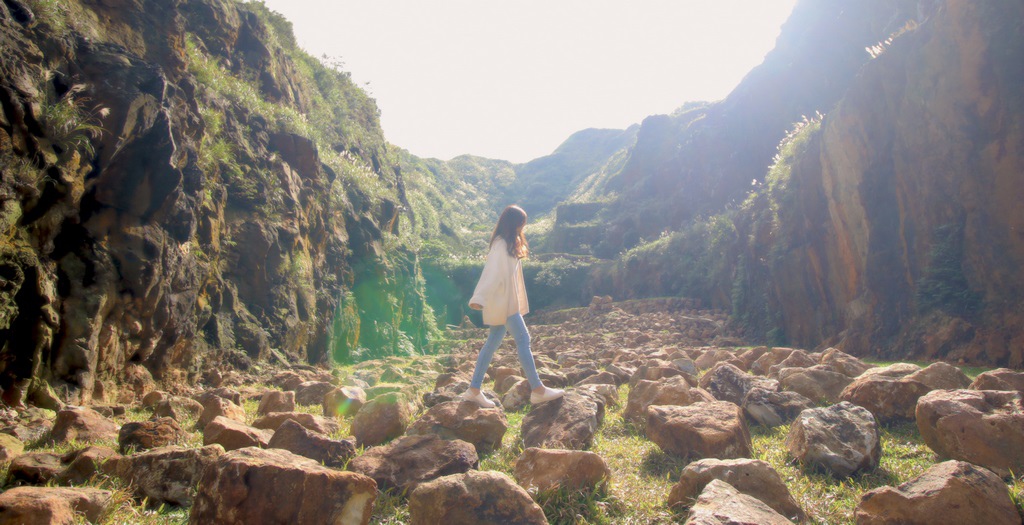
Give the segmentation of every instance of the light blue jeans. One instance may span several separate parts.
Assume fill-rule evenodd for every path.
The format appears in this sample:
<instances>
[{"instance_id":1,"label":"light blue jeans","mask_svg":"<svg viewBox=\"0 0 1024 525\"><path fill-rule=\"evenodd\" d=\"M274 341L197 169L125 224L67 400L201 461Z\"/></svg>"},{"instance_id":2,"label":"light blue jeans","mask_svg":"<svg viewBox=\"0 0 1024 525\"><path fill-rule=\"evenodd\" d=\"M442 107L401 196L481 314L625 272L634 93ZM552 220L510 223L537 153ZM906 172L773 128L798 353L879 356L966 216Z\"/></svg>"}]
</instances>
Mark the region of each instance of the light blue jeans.
<instances>
[{"instance_id":1,"label":"light blue jeans","mask_svg":"<svg viewBox=\"0 0 1024 525\"><path fill-rule=\"evenodd\" d=\"M520 363L530 384L533 389L543 386L537 372L530 345L531 339L523 318L521 314L517 313L507 318L505 325L492 326L487 340L480 351L476 364L470 387L480 389L485 375L494 353L500 345L507 329L511 333L516 344Z\"/></svg>"}]
</instances>

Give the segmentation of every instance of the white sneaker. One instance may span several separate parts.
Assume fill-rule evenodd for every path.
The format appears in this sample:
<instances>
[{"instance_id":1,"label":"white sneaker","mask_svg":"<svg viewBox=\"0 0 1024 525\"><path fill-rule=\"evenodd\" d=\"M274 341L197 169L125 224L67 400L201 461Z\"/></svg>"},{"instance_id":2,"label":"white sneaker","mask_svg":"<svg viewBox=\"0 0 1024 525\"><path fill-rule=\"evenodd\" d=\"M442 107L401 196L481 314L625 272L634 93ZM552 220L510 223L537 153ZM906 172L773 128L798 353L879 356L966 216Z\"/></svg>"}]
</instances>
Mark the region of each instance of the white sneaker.
<instances>
[{"instance_id":1,"label":"white sneaker","mask_svg":"<svg viewBox=\"0 0 1024 525\"><path fill-rule=\"evenodd\" d=\"M495 403L489 400L480 392L473 394L467 391L461 396L463 400L475 402L479 407L484 408L492 408L496 406Z\"/></svg>"},{"instance_id":2,"label":"white sneaker","mask_svg":"<svg viewBox=\"0 0 1024 525\"><path fill-rule=\"evenodd\" d=\"M546 387L544 393L538 394L531 392L530 399L531 404L538 404L561 398L565 393L565 391L561 389L554 389Z\"/></svg>"}]
</instances>

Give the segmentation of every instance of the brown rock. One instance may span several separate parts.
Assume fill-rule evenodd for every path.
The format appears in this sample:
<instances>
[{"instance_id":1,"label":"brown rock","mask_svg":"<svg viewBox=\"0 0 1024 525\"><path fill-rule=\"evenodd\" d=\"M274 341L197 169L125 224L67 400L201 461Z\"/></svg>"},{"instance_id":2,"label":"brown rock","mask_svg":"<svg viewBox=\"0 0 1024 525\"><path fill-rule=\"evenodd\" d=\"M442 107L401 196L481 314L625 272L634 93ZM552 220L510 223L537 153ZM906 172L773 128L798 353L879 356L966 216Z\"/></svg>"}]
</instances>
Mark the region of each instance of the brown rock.
<instances>
[{"instance_id":1,"label":"brown rock","mask_svg":"<svg viewBox=\"0 0 1024 525\"><path fill-rule=\"evenodd\" d=\"M303 524L340 523L359 525L368 525L377 492L375 483L365 476L352 472L333 470L284 450L246 448L220 455L214 463L204 470L190 515L190 523L194 525L219 524L226 525L247 525L259 523L299 523Z\"/></svg>"},{"instance_id":2,"label":"brown rock","mask_svg":"<svg viewBox=\"0 0 1024 525\"><path fill-rule=\"evenodd\" d=\"M152 408L161 402L170 399L171 395L166 392L154 390L146 394L142 399L142 406L146 408Z\"/></svg>"},{"instance_id":3,"label":"brown rock","mask_svg":"<svg viewBox=\"0 0 1024 525\"><path fill-rule=\"evenodd\" d=\"M356 438L358 446L374 446L399 436L405 432L411 420L412 412L403 394L392 392L377 397L365 404L355 416L351 425L351 431Z\"/></svg>"},{"instance_id":4,"label":"brown rock","mask_svg":"<svg viewBox=\"0 0 1024 525\"><path fill-rule=\"evenodd\" d=\"M701 370L709 370L718 364L732 359L736 357L735 353L724 349L712 348L703 352L697 357L694 360L696 367Z\"/></svg>"},{"instance_id":5,"label":"brown rock","mask_svg":"<svg viewBox=\"0 0 1024 525\"><path fill-rule=\"evenodd\" d=\"M181 439L186 434L173 419L165 417L147 421L129 422L122 426L118 434L118 442L121 453L129 453L136 450L140 451L172 445Z\"/></svg>"},{"instance_id":6,"label":"brown rock","mask_svg":"<svg viewBox=\"0 0 1024 525\"><path fill-rule=\"evenodd\" d=\"M576 390L582 394L585 393L593 397L599 398L605 406L619 406L619 392L617 387L613 385L603 384L592 385L585 385L577 387Z\"/></svg>"},{"instance_id":7,"label":"brown rock","mask_svg":"<svg viewBox=\"0 0 1024 525\"><path fill-rule=\"evenodd\" d=\"M116 451L107 447L97 446L91 446L84 449L68 453L61 460L64 467L53 479L57 485L82 485L88 482L98 474L109 472L105 469L109 463L121 457Z\"/></svg>"},{"instance_id":8,"label":"brown rock","mask_svg":"<svg viewBox=\"0 0 1024 525\"><path fill-rule=\"evenodd\" d=\"M946 389L951 390L968 388L971 382L970 378L959 368L943 362L936 362L918 371L906 376L906 380L914 380L922 383L929 387L929 390Z\"/></svg>"},{"instance_id":9,"label":"brown rock","mask_svg":"<svg viewBox=\"0 0 1024 525\"><path fill-rule=\"evenodd\" d=\"M55 453L39 452L24 453L16 458L9 464L7 483L35 485L42 485L57 477L64 467L61 455Z\"/></svg>"},{"instance_id":10,"label":"brown rock","mask_svg":"<svg viewBox=\"0 0 1024 525\"><path fill-rule=\"evenodd\" d=\"M459 440L443 440L434 435L403 436L384 446L373 447L349 462L348 469L365 475L375 480L380 490L395 489L401 492L411 490L421 483L446 475L465 472L477 467L479 460L474 447L469 443Z\"/></svg>"},{"instance_id":11,"label":"brown rock","mask_svg":"<svg viewBox=\"0 0 1024 525\"><path fill-rule=\"evenodd\" d=\"M514 471L514 476L520 485L528 490L532 488L543 491L559 488L588 491L595 489L611 477L611 471L603 458L592 452L569 450L556 450L536 448L527 448L518 459Z\"/></svg>"},{"instance_id":12,"label":"brown rock","mask_svg":"<svg viewBox=\"0 0 1024 525\"><path fill-rule=\"evenodd\" d=\"M801 350L793 350L788 356L777 364L769 367L767 377L778 378L781 370L788 368L808 368L819 364L808 352Z\"/></svg>"},{"instance_id":13,"label":"brown rock","mask_svg":"<svg viewBox=\"0 0 1024 525\"><path fill-rule=\"evenodd\" d=\"M468 401L451 401L433 406L408 428L407 434L412 435L435 434L444 439L459 439L473 444L478 453L489 452L501 446L501 442L509 424L500 408L481 408L476 403Z\"/></svg>"},{"instance_id":14,"label":"brown rock","mask_svg":"<svg viewBox=\"0 0 1024 525\"><path fill-rule=\"evenodd\" d=\"M984 372L978 375L968 388L972 390L983 390L1016 391L1024 393L1024 371L1002 368Z\"/></svg>"},{"instance_id":15,"label":"brown rock","mask_svg":"<svg viewBox=\"0 0 1024 525\"><path fill-rule=\"evenodd\" d=\"M1002 476L1024 472L1024 394L1016 391L935 390L920 398L917 405L916 414L918 428L925 443L940 456L970 462L990 469Z\"/></svg>"},{"instance_id":16,"label":"brown rock","mask_svg":"<svg viewBox=\"0 0 1024 525\"><path fill-rule=\"evenodd\" d=\"M663 405L686 406L698 401L691 392L691 386L682 375L656 381L639 381L634 387L630 389L623 415L624 419L642 428L646 427L647 413L647 408L652 405Z\"/></svg>"},{"instance_id":17,"label":"brown rock","mask_svg":"<svg viewBox=\"0 0 1024 525\"><path fill-rule=\"evenodd\" d=\"M690 507L713 479L724 481L741 493L756 498L784 516L795 522L805 522L806 516L791 494L777 471L766 462L754 459L738 459L722 460L709 458L692 462L686 466L680 475L679 481L672 487L668 499L669 507L679 506Z\"/></svg>"},{"instance_id":18,"label":"brown rock","mask_svg":"<svg viewBox=\"0 0 1024 525\"><path fill-rule=\"evenodd\" d=\"M268 447L273 431L257 429L241 423L222 417L217 417L204 428L204 446L218 444L228 451L249 447Z\"/></svg>"},{"instance_id":19,"label":"brown rock","mask_svg":"<svg viewBox=\"0 0 1024 525\"><path fill-rule=\"evenodd\" d=\"M207 397L203 405L203 411L197 422L196 427L201 429L218 416L244 423L246 422L246 414L244 409L237 404L221 396L212 395Z\"/></svg>"},{"instance_id":20,"label":"brown rock","mask_svg":"<svg viewBox=\"0 0 1024 525\"><path fill-rule=\"evenodd\" d=\"M295 403L303 406L312 405L322 406L327 394L337 387L330 382L314 381L308 381L298 385L295 390Z\"/></svg>"},{"instance_id":21,"label":"brown rock","mask_svg":"<svg viewBox=\"0 0 1024 525\"><path fill-rule=\"evenodd\" d=\"M324 396L323 405L323 415L330 418L345 417L352 417L360 410L367 400L365 392L362 388L349 386L344 386L333 389Z\"/></svg>"},{"instance_id":22,"label":"brown rock","mask_svg":"<svg viewBox=\"0 0 1024 525\"><path fill-rule=\"evenodd\" d=\"M504 395L506 393L515 385L520 381L525 380L522 376L515 375L503 377L501 381L495 382L495 392L500 395Z\"/></svg>"},{"instance_id":23,"label":"brown rock","mask_svg":"<svg viewBox=\"0 0 1024 525\"><path fill-rule=\"evenodd\" d=\"M147 500L150 507L157 507L162 504L186 507L191 506L196 493L196 489L205 468L214 463L226 451L219 445L211 445L196 449L189 449L178 446L172 446L157 448L140 453L111 460L112 468L115 474L131 486L136 497Z\"/></svg>"},{"instance_id":24,"label":"brown rock","mask_svg":"<svg viewBox=\"0 0 1024 525\"><path fill-rule=\"evenodd\" d=\"M951 524L1020 525L1021 518L1008 494L1007 487L998 476L986 469L965 462L947 461L933 466L920 475L896 487L887 486L878 488L863 494L855 510L857 525L893 524L916 525Z\"/></svg>"},{"instance_id":25,"label":"brown rock","mask_svg":"<svg viewBox=\"0 0 1024 525\"><path fill-rule=\"evenodd\" d=\"M596 400L571 391L558 399L534 406L522 421L521 433L525 447L556 448L580 450L589 448L599 425L603 418L602 406Z\"/></svg>"},{"instance_id":26,"label":"brown rock","mask_svg":"<svg viewBox=\"0 0 1024 525\"><path fill-rule=\"evenodd\" d=\"M779 347L770 349L759 357L750 367L750 371L757 375L768 375L771 367L781 362L789 356L795 349Z\"/></svg>"},{"instance_id":27,"label":"brown rock","mask_svg":"<svg viewBox=\"0 0 1024 525\"><path fill-rule=\"evenodd\" d=\"M58 412L51 432L49 442L60 443L73 440L81 442L91 441L114 440L118 439L118 426L112 421L102 416L93 410L85 407L68 406Z\"/></svg>"},{"instance_id":28,"label":"brown rock","mask_svg":"<svg viewBox=\"0 0 1024 525\"><path fill-rule=\"evenodd\" d=\"M211 397L218 397L238 405L242 405L241 393L234 389L226 387L219 387L214 389L206 390L195 399L204 407Z\"/></svg>"},{"instance_id":29,"label":"brown rock","mask_svg":"<svg viewBox=\"0 0 1024 525\"><path fill-rule=\"evenodd\" d=\"M697 403L686 407L655 405L648 407L647 436L662 449L665 453L684 458L718 458L723 459L745 457L750 457L752 453L751 438L740 407L730 402L717 401Z\"/></svg>"},{"instance_id":30,"label":"brown rock","mask_svg":"<svg viewBox=\"0 0 1024 525\"><path fill-rule=\"evenodd\" d=\"M787 391L773 391L755 387L750 390L745 397L742 404L746 417L751 421L766 427L774 427L791 423L803 410L815 407L813 402L799 393Z\"/></svg>"},{"instance_id":31,"label":"brown rock","mask_svg":"<svg viewBox=\"0 0 1024 525\"><path fill-rule=\"evenodd\" d=\"M874 365L870 365L851 355L834 348L829 348L823 353L819 363L828 367L837 372L852 378L859 376L864 372L874 367Z\"/></svg>"},{"instance_id":32,"label":"brown rock","mask_svg":"<svg viewBox=\"0 0 1024 525\"><path fill-rule=\"evenodd\" d=\"M700 379L698 385L709 392L719 401L727 401L738 405L742 404L744 397L751 388L758 387L768 390L778 390L778 382L773 380L753 376L744 372L735 366L726 362L722 362L716 365Z\"/></svg>"},{"instance_id":33,"label":"brown rock","mask_svg":"<svg viewBox=\"0 0 1024 525\"><path fill-rule=\"evenodd\" d=\"M878 466L881 454L881 446L875 417L866 409L844 401L830 407L809 409L802 412L792 424L785 443L790 454L803 464L820 468L838 478L847 477L861 471L872 470Z\"/></svg>"},{"instance_id":34,"label":"brown rock","mask_svg":"<svg viewBox=\"0 0 1024 525\"><path fill-rule=\"evenodd\" d=\"M490 376L496 385L500 382L505 378L516 375L520 372L518 369L510 367L493 367L490 371Z\"/></svg>"},{"instance_id":35,"label":"brown rock","mask_svg":"<svg viewBox=\"0 0 1024 525\"><path fill-rule=\"evenodd\" d=\"M280 448L310 459L329 467L343 467L347 461L355 455L355 445L353 441L345 440L333 440L321 434L309 430L293 420L286 420L277 428L269 442L268 448Z\"/></svg>"},{"instance_id":36,"label":"brown rock","mask_svg":"<svg viewBox=\"0 0 1024 525\"><path fill-rule=\"evenodd\" d=\"M895 363L884 367L874 367L864 372L858 377L873 376L877 375L899 379L920 371L921 367L917 365L909 363Z\"/></svg>"},{"instance_id":37,"label":"brown rock","mask_svg":"<svg viewBox=\"0 0 1024 525\"><path fill-rule=\"evenodd\" d=\"M293 391L301 384L306 381L306 378L299 374L293 371L284 371L275 375L269 382L272 385L280 388L286 391Z\"/></svg>"},{"instance_id":38,"label":"brown rock","mask_svg":"<svg viewBox=\"0 0 1024 525\"><path fill-rule=\"evenodd\" d=\"M505 474L492 471L471 471L466 473L446 476L420 485L409 495L410 524L415 525L460 524L512 524L523 525L548 524L542 509L532 499L528 493Z\"/></svg>"},{"instance_id":39,"label":"brown rock","mask_svg":"<svg viewBox=\"0 0 1024 525\"><path fill-rule=\"evenodd\" d=\"M91 488L25 487L20 487L5 491L0 496L0 523L5 524L62 525L71 525L79 523L77 515L84 516L89 522L98 523L106 512L112 500L112 492Z\"/></svg>"},{"instance_id":40,"label":"brown rock","mask_svg":"<svg viewBox=\"0 0 1024 525\"><path fill-rule=\"evenodd\" d=\"M257 410L257 415L262 416L274 412L290 412L294 411L296 405L295 400L295 393L292 391L280 391L272 390L264 392L260 400Z\"/></svg>"},{"instance_id":41,"label":"brown rock","mask_svg":"<svg viewBox=\"0 0 1024 525\"><path fill-rule=\"evenodd\" d=\"M501 404L504 409L510 411L519 411L529 404L529 399L532 389L527 379L523 379L519 381L506 392L501 399Z\"/></svg>"},{"instance_id":42,"label":"brown rock","mask_svg":"<svg viewBox=\"0 0 1024 525\"><path fill-rule=\"evenodd\" d=\"M870 375L855 379L840 395L840 399L868 409L880 423L889 423L913 420L918 399L929 391L929 387L922 383L905 377L897 379L881 375Z\"/></svg>"},{"instance_id":43,"label":"brown rock","mask_svg":"<svg viewBox=\"0 0 1024 525\"><path fill-rule=\"evenodd\" d=\"M791 525L790 521L763 502L751 496L742 493L724 481L715 478L707 484L691 508L687 516L686 524L703 525Z\"/></svg>"},{"instance_id":44,"label":"brown rock","mask_svg":"<svg viewBox=\"0 0 1024 525\"><path fill-rule=\"evenodd\" d=\"M817 403L835 403L839 401L839 397L844 389L851 383L853 379L820 365L807 368L788 368L779 370L778 375L780 387L785 390L796 392Z\"/></svg>"},{"instance_id":45,"label":"brown rock","mask_svg":"<svg viewBox=\"0 0 1024 525\"><path fill-rule=\"evenodd\" d=\"M688 382L695 387L696 381L677 368L666 366L649 366L645 365L638 368L635 373L631 376L629 383L631 387L636 385L641 380L655 381L666 378L678 376L682 376L687 377Z\"/></svg>"},{"instance_id":46,"label":"brown rock","mask_svg":"<svg viewBox=\"0 0 1024 525\"><path fill-rule=\"evenodd\" d=\"M339 424L332 419L301 412L273 412L259 418L253 422L252 426L257 429L276 430L284 421L289 420L294 421L306 428L310 430L321 434L328 435L336 433L340 430Z\"/></svg>"},{"instance_id":47,"label":"brown rock","mask_svg":"<svg viewBox=\"0 0 1024 525\"><path fill-rule=\"evenodd\" d=\"M0 466L5 465L24 452L24 445L19 439L12 435L0 433Z\"/></svg>"},{"instance_id":48,"label":"brown rock","mask_svg":"<svg viewBox=\"0 0 1024 525\"><path fill-rule=\"evenodd\" d=\"M53 421L42 418L34 418L25 423L20 422L7 426L0 430L1 433L13 436L17 438L23 443L31 443L42 440L50 435L53 427Z\"/></svg>"},{"instance_id":49,"label":"brown rock","mask_svg":"<svg viewBox=\"0 0 1024 525\"><path fill-rule=\"evenodd\" d=\"M201 416L203 409L203 405L192 399L179 396L173 396L168 399L161 401L154 406L154 417L169 417L181 423L187 420L196 420Z\"/></svg>"},{"instance_id":50,"label":"brown rock","mask_svg":"<svg viewBox=\"0 0 1024 525\"><path fill-rule=\"evenodd\" d=\"M620 379L616 375L606 371L603 371L587 377L575 383L577 386L590 385L611 385L616 386L620 384Z\"/></svg>"}]
</instances>

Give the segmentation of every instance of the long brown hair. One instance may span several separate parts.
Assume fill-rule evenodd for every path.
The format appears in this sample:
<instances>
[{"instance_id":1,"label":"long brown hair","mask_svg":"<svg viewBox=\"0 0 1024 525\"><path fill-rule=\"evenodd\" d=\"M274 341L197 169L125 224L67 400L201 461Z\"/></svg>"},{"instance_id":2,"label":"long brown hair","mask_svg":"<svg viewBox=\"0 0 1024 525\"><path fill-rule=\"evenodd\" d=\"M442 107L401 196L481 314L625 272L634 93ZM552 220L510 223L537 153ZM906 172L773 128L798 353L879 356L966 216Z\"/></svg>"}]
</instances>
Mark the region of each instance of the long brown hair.
<instances>
[{"instance_id":1,"label":"long brown hair","mask_svg":"<svg viewBox=\"0 0 1024 525\"><path fill-rule=\"evenodd\" d=\"M523 229L527 221L527 214L523 209L515 205L510 205L505 208L500 217L491 238L491 244L500 237L505 240L509 255L520 259L528 256L529 252L529 247L527 242L523 233Z\"/></svg>"}]
</instances>

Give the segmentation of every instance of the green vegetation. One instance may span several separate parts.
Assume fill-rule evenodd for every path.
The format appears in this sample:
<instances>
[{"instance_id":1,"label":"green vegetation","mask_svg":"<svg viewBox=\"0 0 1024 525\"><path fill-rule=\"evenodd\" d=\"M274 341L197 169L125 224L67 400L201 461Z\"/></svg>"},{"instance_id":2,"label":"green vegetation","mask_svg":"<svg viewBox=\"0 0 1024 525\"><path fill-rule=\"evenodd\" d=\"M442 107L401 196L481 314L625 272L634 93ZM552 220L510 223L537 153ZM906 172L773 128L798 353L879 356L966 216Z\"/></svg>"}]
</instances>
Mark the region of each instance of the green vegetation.
<instances>
[{"instance_id":1,"label":"green vegetation","mask_svg":"<svg viewBox=\"0 0 1024 525\"><path fill-rule=\"evenodd\" d=\"M88 156L92 156L95 152L91 141L97 139L102 135L104 129L98 124L100 118L106 114L107 109L98 107L89 107L92 101L87 97L80 95L86 86L78 84L73 86L59 99L43 106L42 117L48 137L52 140L59 153L71 151L78 151Z\"/></svg>"},{"instance_id":2,"label":"green vegetation","mask_svg":"<svg viewBox=\"0 0 1024 525\"><path fill-rule=\"evenodd\" d=\"M947 224L936 229L933 236L934 243L928 255L928 263L917 288L917 302L919 310L925 312L935 309L943 311L950 315L968 317L978 314L982 307L982 295L971 289L963 269L963 228L955 224Z\"/></svg>"}]
</instances>

